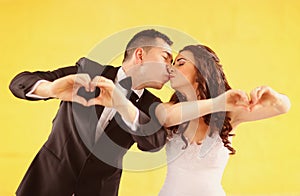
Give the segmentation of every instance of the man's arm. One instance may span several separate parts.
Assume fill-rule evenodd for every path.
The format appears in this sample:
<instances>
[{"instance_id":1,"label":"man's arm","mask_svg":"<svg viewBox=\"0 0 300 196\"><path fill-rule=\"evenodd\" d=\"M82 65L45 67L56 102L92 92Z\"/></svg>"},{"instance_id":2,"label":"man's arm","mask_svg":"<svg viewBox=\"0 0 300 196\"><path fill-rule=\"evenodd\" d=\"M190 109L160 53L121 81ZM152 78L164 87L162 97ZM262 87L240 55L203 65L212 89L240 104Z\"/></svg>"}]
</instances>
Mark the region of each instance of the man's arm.
<instances>
[{"instance_id":1,"label":"man's arm","mask_svg":"<svg viewBox=\"0 0 300 196\"><path fill-rule=\"evenodd\" d=\"M52 82L57 79L71 74L76 74L78 69L77 66L70 66L51 71L40 71L32 72L26 71L19 74L14 77L9 86L9 88L13 94L17 97L22 99L33 100L38 100L43 99L45 100L51 98L50 96L43 96L47 98L35 98L26 96L27 93L30 92L33 87L38 81L43 80L48 81L48 83Z\"/></svg>"},{"instance_id":2,"label":"man's arm","mask_svg":"<svg viewBox=\"0 0 300 196\"><path fill-rule=\"evenodd\" d=\"M76 64L76 66L71 66L58 69L54 71L48 71L44 72L42 71L30 72L26 71L19 74L12 80L9 87L11 91L15 96L23 99L32 100L46 100L52 98L57 98L64 101L74 101L84 105L88 102L81 96L76 95L80 87L84 87L87 92L91 91L90 90L89 85L90 81L94 76L103 72L104 66L101 65L86 58L81 58Z\"/></svg>"},{"instance_id":3,"label":"man's arm","mask_svg":"<svg viewBox=\"0 0 300 196\"><path fill-rule=\"evenodd\" d=\"M139 148L144 151L158 151L163 147L166 142L166 131L162 125L160 124L155 115L155 109L159 103L161 103L159 99L155 97L147 91L145 91L146 95L142 95L151 101L151 103L143 103L142 107L149 109L147 114L140 109L136 106L129 100L126 97L116 86L113 81L106 78L102 76L96 76L91 83L92 89L98 87L102 90L99 96L93 99L89 100L88 104L89 106L96 105L101 105L106 107L110 107L114 108L118 112L115 118L117 122L123 129L128 131L132 135L133 139L137 144ZM132 129L133 125L136 129L134 130Z\"/></svg>"},{"instance_id":4,"label":"man's arm","mask_svg":"<svg viewBox=\"0 0 300 196\"><path fill-rule=\"evenodd\" d=\"M160 102L153 102L149 108L149 114L147 114L141 111L139 111L139 125L137 130L133 133L132 134L133 139L137 142L137 145L140 150L147 151L151 151L153 152L158 151L162 148L163 148L167 141L167 132L165 128L158 120L155 114L156 107L160 104L162 103Z\"/></svg>"},{"instance_id":5,"label":"man's arm","mask_svg":"<svg viewBox=\"0 0 300 196\"><path fill-rule=\"evenodd\" d=\"M116 122L125 130L126 130L131 134L133 139L137 144L138 148L143 151L149 151L153 152L158 151L162 148L163 148L167 140L167 132L164 126L162 126L155 115L155 111L156 107L161 103L159 102L153 102L149 108L148 114L139 109L136 114L138 118L136 123L135 125L136 129L136 130L133 131L129 126L128 128L128 123L125 123L124 117L119 111L115 117ZM133 110L131 111L138 109L133 105L134 108L130 109L129 109L131 104L128 104L129 108L126 109L128 110Z\"/></svg>"}]
</instances>

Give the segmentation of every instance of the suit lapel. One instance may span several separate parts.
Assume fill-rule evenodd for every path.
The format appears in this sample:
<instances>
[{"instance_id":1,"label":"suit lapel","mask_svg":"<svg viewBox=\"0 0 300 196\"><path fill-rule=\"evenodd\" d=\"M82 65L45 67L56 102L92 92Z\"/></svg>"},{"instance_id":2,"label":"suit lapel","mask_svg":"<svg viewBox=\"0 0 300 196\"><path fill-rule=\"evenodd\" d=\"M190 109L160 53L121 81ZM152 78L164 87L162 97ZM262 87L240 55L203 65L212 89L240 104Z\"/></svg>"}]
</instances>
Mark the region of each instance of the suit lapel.
<instances>
[{"instance_id":1,"label":"suit lapel","mask_svg":"<svg viewBox=\"0 0 300 196\"><path fill-rule=\"evenodd\" d=\"M106 66L101 75L105 77L114 81L114 80L116 77L119 67ZM103 106L97 105L95 107L97 115L98 120L99 120L104 108Z\"/></svg>"},{"instance_id":2,"label":"suit lapel","mask_svg":"<svg viewBox=\"0 0 300 196\"><path fill-rule=\"evenodd\" d=\"M102 106L96 105L92 107L86 107L79 104L72 104L72 110L74 118L74 122L78 132L85 145L90 149L94 146L95 138L95 133L98 121L103 111L104 107ZM92 80L96 76L103 76L112 80L116 77L119 68L111 66L103 66L98 63L85 58L83 58L79 65L78 72L81 73L88 73Z\"/></svg>"}]
</instances>

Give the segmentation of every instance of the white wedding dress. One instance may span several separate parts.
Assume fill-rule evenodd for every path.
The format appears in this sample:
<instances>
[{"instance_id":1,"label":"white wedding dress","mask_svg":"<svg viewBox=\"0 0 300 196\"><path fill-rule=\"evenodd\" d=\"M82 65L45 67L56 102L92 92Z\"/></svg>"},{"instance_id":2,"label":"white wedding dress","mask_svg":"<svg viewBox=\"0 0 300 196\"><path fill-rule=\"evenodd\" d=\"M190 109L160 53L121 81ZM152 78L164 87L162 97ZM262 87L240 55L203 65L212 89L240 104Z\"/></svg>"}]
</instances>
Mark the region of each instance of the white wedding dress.
<instances>
[{"instance_id":1,"label":"white wedding dress","mask_svg":"<svg viewBox=\"0 0 300 196\"><path fill-rule=\"evenodd\" d=\"M201 145L193 144L188 145L186 149L182 149L185 145L179 135L176 135L167 143L166 148L168 166L166 178L163 186L158 196L226 196L221 184L222 175L229 158L229 150L223 146L223 143L220 137L216 133L211 137L206 137Z\"/></svg>"}]
</instances>

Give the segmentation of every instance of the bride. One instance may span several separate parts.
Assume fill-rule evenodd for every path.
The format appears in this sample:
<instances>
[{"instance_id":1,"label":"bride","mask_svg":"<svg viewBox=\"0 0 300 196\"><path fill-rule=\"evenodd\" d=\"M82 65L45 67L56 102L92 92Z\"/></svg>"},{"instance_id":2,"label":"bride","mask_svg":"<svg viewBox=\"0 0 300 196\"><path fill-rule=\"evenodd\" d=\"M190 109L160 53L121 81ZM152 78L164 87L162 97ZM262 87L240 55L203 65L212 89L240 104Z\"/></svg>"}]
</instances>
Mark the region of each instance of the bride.
<instances>
[{"instance_id":1,"label":"bride","mask_svg":"<svg viewBox=\"0 0 300 196\"><path fill-rule=\"evenodd\" d=\"M231 90L215 52L208 47L203 45L191 45L183 48L175 59L174 66L170 68L170 80L172 88L176 90L169 103L161 104L156 110L156 115L163 125L168 128L169 141L166 146L168 165L167 175L159 196L221 196L225 195L224 191L221 185L222 175L230 154L235 154L235 150L230 144L234 131L241 122L252 121L267 118L287 112L290 106L289 99L284 95L278 93L269 87L263 86L254 89L250 94L250 100L248 100L248 96L245 92ZM181 118L192 119L192 115L201 117L186 122ZM222 106L218 103L222 103L222 98L226 105L223 110L229 112L222 112ZM193 108L199 108L200 114L194 114ZM225 91L226 97L219 96ZM188 108L184 108L183 104L189 104ZM195 100L200 100L203 102L192 102Z\"/></svg>"}]
</instances>

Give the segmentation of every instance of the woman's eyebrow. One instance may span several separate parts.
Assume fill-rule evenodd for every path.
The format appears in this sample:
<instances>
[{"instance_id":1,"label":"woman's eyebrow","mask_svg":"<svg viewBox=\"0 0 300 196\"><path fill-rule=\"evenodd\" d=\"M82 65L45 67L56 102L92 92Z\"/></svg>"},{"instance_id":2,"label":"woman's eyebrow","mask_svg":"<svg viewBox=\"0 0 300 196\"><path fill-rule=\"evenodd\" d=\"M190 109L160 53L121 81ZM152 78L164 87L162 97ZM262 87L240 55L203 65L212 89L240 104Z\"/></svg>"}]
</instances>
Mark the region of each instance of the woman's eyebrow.
<instances>
[{"instance_id":1,"label":"woman's eyebrow","mask_svg":"<svg viewBox=\"0 0 300 196\"><path fill-rule=\"evenodd\" d=\"M176 60L177 62L181 60L185 60L185 61L187 60L183 57L182 57L180 58L179 58Z\"/></svg>"}]
</instances>

